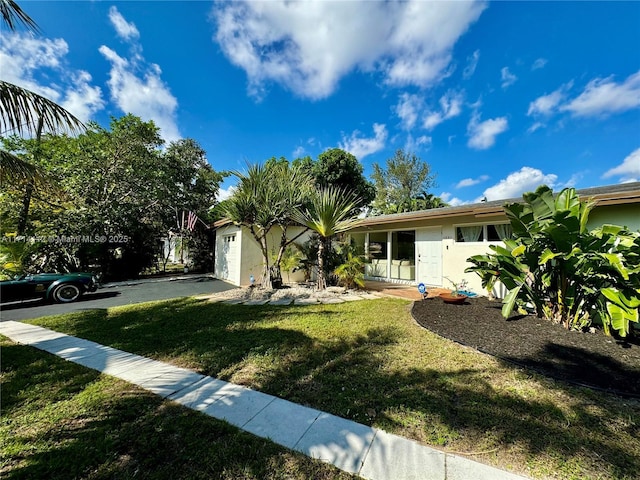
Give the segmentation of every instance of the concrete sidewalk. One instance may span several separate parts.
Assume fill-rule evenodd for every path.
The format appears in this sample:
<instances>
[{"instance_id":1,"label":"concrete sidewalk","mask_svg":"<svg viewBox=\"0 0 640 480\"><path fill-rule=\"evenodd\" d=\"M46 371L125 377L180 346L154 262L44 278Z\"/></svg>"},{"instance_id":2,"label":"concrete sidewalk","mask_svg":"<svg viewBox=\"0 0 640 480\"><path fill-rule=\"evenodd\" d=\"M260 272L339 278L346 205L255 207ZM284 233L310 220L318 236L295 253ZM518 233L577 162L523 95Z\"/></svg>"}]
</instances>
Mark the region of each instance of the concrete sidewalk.
<instances>
[{"instance_id":1,"label":"concrete sidewalk","mask_svg":"<svg viewBox=\"0 0 640 480\"><path fill-rule=\"evenodd\" d=\"M311 457L330 463L342 470L373 480L513 480L525 478L455 455L442 452L390 433L240 386L184 369L40 327L12 321L0 323L0 333L18 343L31 346L84 366L127 381L165 398L229 423L239 428Z\"/></svg>"}]
</instances>

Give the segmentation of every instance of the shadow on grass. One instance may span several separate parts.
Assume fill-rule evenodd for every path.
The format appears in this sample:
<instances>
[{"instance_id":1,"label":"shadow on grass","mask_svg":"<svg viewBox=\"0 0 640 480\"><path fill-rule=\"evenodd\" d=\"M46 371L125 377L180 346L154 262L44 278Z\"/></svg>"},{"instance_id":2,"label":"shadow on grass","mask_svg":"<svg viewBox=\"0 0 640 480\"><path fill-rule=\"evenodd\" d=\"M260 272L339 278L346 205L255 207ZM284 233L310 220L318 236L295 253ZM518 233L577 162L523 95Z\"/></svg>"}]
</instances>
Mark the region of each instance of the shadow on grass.
<instances>
[{"instance_id":1,"label":"shadow on grass","mask_svg":"<svg viewBox=\"0 0 640 480\"><path fill-rule=\"evenodd\" d=\"M608 356L602 355L582 348L556 344L549 342L532 356L507 357L503 359L513 363L570 383L624 396L640 398L640 372ZM627 378L626 390L622 391L618 389L620 383L618 379L612 377L612 372L616 372L616 376Z\"/></svg>"},{"instance_id":2,"label":"shadow on grass","mask_svg":"<svg viewBox=\"0 0 640 480\"><path fill-rule=\"evenodd\" d=\"M594 472L608 472L611 478L640 478L640 415L636 404L635 413L614 399L609 407L622 408L621 418L635 416L635 421L617 424L603 424L602 415L593 406L594 399L588 391L568 415L552 401L530 400L495 389L486 379L492 372L481 369L465 369L447 372L427 368L410 370L406 372L384 372L377 350L383 350L387 341L395 341L390 331L332 345L315 346L313 352L306 352L304 364L288 365L271 373L268 380L262 380L262 390L304 404L392 432L411 431L410 436L433 445L445 446L465 435L466 451L475 452L517 444L519 449L525 449L528 457L542 454L549 461L553 459L568 468L585 468L577 471L577 478L594 478ZM581 394L556 383L552 386L565 394L581 398ZM621 432L620 440L612 439ZM633 440L625 444L623 437Z\"/></svg>"},{"instance_id":3,"label":"shadow on grass","mask_svg":"<svg viewBox=\"0 0 640 480\"><path fill-rule=\"evenodd\" d=\"M355 478L332 467L291 452L272 443L241 431L225 423L160 399L149 393L31 348L3 342L3 421L0 427L2 459L0 470L3 479L37 479L66 480L70 478L113 478L220 479L226 480L270 478L276 476L302 480L310 478L328 480L351 479Z\"/></svg>"},{"instance_id":4,"label":"shadow on grass","mask_svg":"<svg viewBox=\"0 0 640 480\"><path fill-rule=\"evenodd\" d=\"M438 369L430 367L393 369L387 368L389 349L405 341L391 320L388 326L373 326L347 338L307 335L301 327L287 328L288 322L304 316L322 318L322 322L339 322L343 315L340 306L286 307L255 307L212 304L186 299L181 299L120 311L87 312L39 322L78 336L136 353L164 360L172 358L210 375L227 378L241 370L246 362L254 362L245 383L264 392L435 445L461 445L469 450L507 450L513 445L520 454L518 468L523 472L531 458L567 478L595 478L640 478L640 412L637 404L625 404L619 399L549 381L542 387L559 393L555 399L546 400L550 395L527 395L496 387L489 381L496 372L492 367ZM484 459L500 463L500 455ZM571 408L561 408L560 401L571 403ZM526 375L510 366L515 375Z\"/></svg>"}]
</instances>

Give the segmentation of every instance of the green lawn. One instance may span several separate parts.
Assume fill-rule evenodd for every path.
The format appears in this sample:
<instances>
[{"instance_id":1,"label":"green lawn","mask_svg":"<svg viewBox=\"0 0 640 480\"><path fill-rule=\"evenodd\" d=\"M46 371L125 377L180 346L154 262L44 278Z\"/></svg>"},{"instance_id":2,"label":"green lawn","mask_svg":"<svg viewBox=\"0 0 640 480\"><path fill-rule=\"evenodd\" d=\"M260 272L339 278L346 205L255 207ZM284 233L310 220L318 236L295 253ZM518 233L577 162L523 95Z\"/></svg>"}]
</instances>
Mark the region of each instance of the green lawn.
<instances>
[{"instance_id":1,"label":"green lawn","mask_svg":"<svg viewBox=\"0 0 640 480\"><path fill-rule=\"evenodd\" d=\"M589 479L640 479L640 403L563 384L514 367L441 338L417 326L410 317L408 301L384 299L332 305L279 307L212 304L201 300L184 299L39 319L33 323L215 376L367 424L506 469L538 478ZM68 382L88 383L97 393L117 403L131 396L126 385L76 367ZM223 425L137 392L134 398L144 398L144 404L154 411L171 411L174 415L211 424ZM292 475L304 478L306 468L319 468L314 462L308 466L292 453L280 464L283 477L289 472L288 460L295 463ZM2 456L16 463L15 455L29 459L31 448L14 448L7 452ZM23 406L17 400L2 412L11 420ZM83 436L88 428L81 423L64 435ZM50 392L37 393L43 405L51 402ZM274 453L268 458L284 458L283 450L270 446ZM235 454L229 462L245 462L243 453ZM86 386L71 394L73 398L85 392ZM228 435L242 436L230 428L225 428ZM56 444L48 432L43 441ZM103 394L118 385L117 394ZM250 473L258 478L267 478L261 472ZM79 380L84 376L93 377L90 381ZM202 454L194 450L194 458Z\"/></svg>"},{"instance_id":2,"label":"green lawn","mask_svg":"<svg viewBox=\"0 0 640 480\"><path fill-rule=\"evenodd\" d=\"M5 340L0 342L2 350L2 416L0 422L0 479L50 480L135 478L146 479L222 479L226 480L253 479L346 480L355 478L329 465L315 461L242 431L225 423L166 401L127 383L71 363L29 347L17 345Z\"/></svg>"}]
</instances>

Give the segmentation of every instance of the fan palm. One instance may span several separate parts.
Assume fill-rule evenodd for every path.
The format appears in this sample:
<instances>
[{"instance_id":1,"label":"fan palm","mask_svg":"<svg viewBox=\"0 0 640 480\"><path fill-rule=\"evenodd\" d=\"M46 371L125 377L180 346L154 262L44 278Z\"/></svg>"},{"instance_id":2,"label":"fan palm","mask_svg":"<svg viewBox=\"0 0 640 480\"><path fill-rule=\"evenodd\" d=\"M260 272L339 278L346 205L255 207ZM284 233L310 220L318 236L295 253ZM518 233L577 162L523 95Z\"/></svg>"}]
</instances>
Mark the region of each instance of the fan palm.
<instances>
[{"instance_id":1,"label":"fan palm","mask_svg":"<svg viewBox=\"0 0 640 480\"><path fill-rule=\"evenodd\" d=\"M311 196L308 203L305 207L294 212L292 219L316 232L320 238L318 253L318 275L316 287L319 291L325 289L327 284L324 263L324 256L325 244L333 235L349 230L360 220L351 216L356 205L358 205L359 199L355 194L344 189L329 186L316 191Z\"/></svg>"}]
</instances>

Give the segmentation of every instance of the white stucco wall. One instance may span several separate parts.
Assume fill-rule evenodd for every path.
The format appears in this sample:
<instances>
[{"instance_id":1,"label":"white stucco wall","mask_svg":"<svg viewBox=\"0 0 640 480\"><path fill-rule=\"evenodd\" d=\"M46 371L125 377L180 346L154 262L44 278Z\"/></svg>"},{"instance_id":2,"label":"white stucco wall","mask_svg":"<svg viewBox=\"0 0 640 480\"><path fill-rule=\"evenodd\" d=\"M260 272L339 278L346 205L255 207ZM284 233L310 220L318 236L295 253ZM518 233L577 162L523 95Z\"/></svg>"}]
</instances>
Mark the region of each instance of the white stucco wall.
<instances>
[{"instance_id":1,"label":"white stucco wall","mask_svg":"<svg viewBox=\"0 0 640 480\"><path fill-rule=\"evenodd\" d=\"M249 286L251 274L253 275L257 284L261 279L263 263L263 257L258 243L248 229L244 227L229 226L218 229L216 240L216 275L220 278L225 278L220 275L227 262L224 258L224 247L222 238L233 232L239 232L240 249L238 273L233 279L227 280L239 286ZM279 247L282 230L278 227L274 227L267 237L268 247L274 257ZM284 283L304 281L304 271L298 271L289 275L285 272L282 273ZM304 229L300 227L289 227L287 231L287 236L290 240ZM302 244L310 238L310 233L306 232L295 241Z\"/></svg>"}]
</instances>

